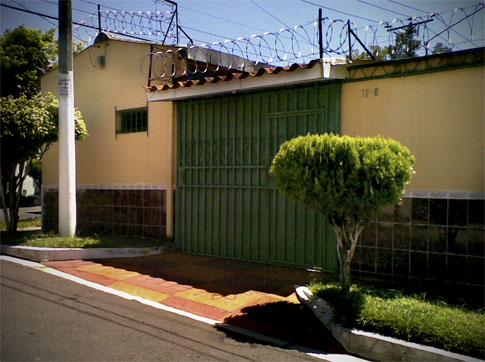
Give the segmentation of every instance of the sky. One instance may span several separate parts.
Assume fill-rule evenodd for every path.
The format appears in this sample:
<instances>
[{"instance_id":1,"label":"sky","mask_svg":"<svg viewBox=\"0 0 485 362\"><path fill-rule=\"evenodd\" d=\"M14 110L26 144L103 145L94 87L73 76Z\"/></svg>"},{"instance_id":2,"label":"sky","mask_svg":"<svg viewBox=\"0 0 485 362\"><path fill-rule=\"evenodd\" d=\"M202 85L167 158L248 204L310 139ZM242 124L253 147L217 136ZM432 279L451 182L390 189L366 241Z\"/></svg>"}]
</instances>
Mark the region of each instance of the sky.
<instances>
[{"instance_id":1,"label":"sky","mask_svg":"<svg viewBox=\"0 0 485 362\"><path fill-rule=\"evenodd\" d=\"M189 36L194 45L203 45L234 53L248 52L254 56L268 57L291 61L298 57L317 58L318 50L315 46L318 42L317 24L318 8L322 8L323 25L323 43L326 55L331 56L339 55L348 49L347 32L347 20L351 21L351 27L366 45L386 45L394 42L395 33L387 29L409 24L411 18L414 23L429 20L429 14L434 13L433 21L420 25L416 36L424 42L428 40L431 48L437 41L458 51L485 45L485 2L461 0L304 0L178 0L178 23L188 37L180 30L178 44L190 43ZM100 4L103 16L115 19L102 24L106 27L138 37L162 41L165 34L157 35L155 27L159 29L156 21L148 22L148 17L154 17L157 11L165 15L165 28L171 17L170 9L159 0L73 0L73 21L97 27L97 4ZM21 25L46 30L57 26L57 20L41 17L1 6L1 32ZM57 17L57 0L0 0L0 4ZM96 29L74 26L74 40L84 39L90 44L96 35ZM353 48L360 48L353 38ZM143 21L136 15L140 13L144 17ZM271 48L271 54L262 53ZM175 38L167 42L176 43Z\"/></svg>"}]
</instances>

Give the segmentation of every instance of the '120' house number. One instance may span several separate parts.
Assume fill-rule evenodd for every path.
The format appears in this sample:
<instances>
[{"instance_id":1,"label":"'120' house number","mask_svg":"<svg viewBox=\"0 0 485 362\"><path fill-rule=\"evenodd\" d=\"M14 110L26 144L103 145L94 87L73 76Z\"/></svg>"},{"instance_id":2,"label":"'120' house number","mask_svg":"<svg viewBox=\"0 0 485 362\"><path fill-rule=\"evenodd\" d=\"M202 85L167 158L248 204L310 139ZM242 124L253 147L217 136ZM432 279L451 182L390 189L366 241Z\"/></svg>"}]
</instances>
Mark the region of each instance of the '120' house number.
<instances>
[{"instance_id":1,"label":"'120' house number","mask_svg":"<svg viewBox=\"0 0 485 362\"><path fill-rule=\"evenodd\" d=\"M378 96L379 94L379 88L375 88L373 89L363 89L362 92L362 97L367 98L365 97Z\"/></svg>"}]
</instances>

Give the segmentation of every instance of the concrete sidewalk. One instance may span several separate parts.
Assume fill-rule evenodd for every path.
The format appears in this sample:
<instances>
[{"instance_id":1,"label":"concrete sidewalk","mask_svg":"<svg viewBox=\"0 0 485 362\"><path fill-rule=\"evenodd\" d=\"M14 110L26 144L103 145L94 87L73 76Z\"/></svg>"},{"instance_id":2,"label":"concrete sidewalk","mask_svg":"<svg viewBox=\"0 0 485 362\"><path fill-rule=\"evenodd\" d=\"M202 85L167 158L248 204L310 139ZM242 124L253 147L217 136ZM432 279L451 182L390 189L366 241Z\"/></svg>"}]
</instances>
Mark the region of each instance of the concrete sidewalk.
<instances>
[{"instance_id":1,"label":"concrete sidewalk","mask_svg":"<svg viewBox=\"0 0 485 362\"><path fill-rule=\"evenodd\" d=\"M42 262L47 266L108 287L207 318L231 325L236 326L288 342L288 345L299 345L334 354L346 354L345 350L312 314L300 304L294 293L294 285L306 283L317 276L313 273L303 270L216 258L176 253L170 253L142 257L96 260L96 262L79 260Z\"/></svg>"}]
</instances>

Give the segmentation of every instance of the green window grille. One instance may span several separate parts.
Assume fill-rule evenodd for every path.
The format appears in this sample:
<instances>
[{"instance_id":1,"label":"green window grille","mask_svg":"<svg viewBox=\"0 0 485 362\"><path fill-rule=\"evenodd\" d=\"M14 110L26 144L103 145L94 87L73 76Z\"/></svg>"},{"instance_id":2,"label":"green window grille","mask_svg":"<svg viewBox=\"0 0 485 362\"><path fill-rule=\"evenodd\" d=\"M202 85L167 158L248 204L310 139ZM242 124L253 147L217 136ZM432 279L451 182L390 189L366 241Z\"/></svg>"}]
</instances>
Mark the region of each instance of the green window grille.
<instances>
[{"instance_id":1,"label":"green window grille","mask_svg":"<svg viewBox=\"0 0 485 362\"><path fill-rule=\"evenodd\" d=\"M123 133L146 132L148 129L148 115L147 106L142 108L132 109L118 111L116 116L117 120L117 134Z\"/></svg>"}]
</instances>

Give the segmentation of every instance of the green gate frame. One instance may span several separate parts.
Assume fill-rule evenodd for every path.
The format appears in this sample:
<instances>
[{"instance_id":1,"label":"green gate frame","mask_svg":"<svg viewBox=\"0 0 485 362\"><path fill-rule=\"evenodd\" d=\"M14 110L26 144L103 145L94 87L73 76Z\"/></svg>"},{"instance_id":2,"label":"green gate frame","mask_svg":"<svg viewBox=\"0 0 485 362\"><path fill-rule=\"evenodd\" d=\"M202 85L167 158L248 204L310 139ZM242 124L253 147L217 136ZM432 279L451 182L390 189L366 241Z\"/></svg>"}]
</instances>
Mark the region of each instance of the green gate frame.
<instances>
[{"instance_id":1,"label":"green gate frame","mask_svg":"<svg viewBox=\"0 0 485 362\"><path fill-rule=\"evenodd\" d=\"M299 267L319 267L328 272L336 272L337 264L335 234L323 216L294 203L277 192L268 174L269 166L281 143L298 135L310 133L340 132L341 82L319 82L309 84L229 95L192 99L177 102L177 178L175 232L176 243L184 252L250 261Z\"/></svg>"}]
</instances>

